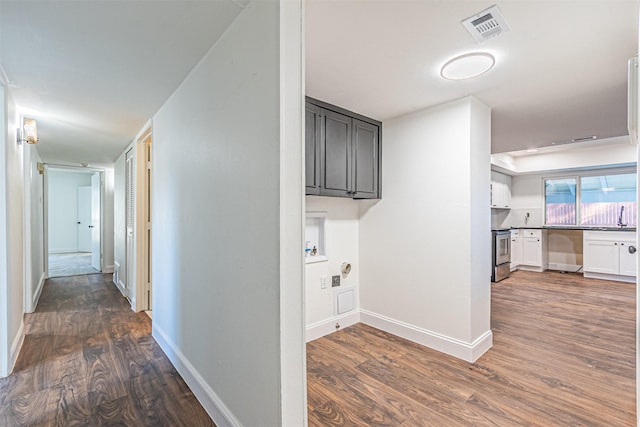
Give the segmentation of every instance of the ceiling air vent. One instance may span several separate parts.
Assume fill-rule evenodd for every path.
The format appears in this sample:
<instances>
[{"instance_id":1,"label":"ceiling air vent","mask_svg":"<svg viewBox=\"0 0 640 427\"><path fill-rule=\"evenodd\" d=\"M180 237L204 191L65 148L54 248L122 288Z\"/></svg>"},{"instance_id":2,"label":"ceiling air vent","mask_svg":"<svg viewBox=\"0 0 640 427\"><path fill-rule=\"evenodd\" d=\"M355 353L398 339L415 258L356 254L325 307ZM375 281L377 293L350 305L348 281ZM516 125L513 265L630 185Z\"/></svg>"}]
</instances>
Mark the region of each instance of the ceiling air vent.
<instances>
[{"instance_id":1,"label":"ceiling air vent","mask_svg":"<svg viewBox=\"0 0 640 427\"><path fill-rule=\"evenodd\" d=\"M506 22L503 16L496 5L494 5L481 12L462 21L463 25L479 43L497 36L504 32L509 31L509 27Z\"/></svg>"}]
</instances>

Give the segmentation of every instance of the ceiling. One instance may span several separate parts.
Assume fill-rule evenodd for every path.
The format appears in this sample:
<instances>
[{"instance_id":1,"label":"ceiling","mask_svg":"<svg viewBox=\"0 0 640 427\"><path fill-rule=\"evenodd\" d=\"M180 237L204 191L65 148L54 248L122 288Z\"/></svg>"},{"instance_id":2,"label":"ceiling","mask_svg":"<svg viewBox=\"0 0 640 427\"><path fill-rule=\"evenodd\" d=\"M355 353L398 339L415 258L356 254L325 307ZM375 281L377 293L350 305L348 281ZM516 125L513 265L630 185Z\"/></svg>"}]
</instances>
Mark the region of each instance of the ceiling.
<instances>
[{"instance_id":1,"label":"ceiling","mask_svg":"<svg viewBox=\"0 0 640 427\"><path fill-rule=\"evenodd\" d=\"M383 121L387 119L472 94L492 108L492 152L496 153L550 145L552 141L595 135L599 138L626 135L627 60L638 53L638 2L613 0L593 1L344 1L308 0L306 7L306 89L308 95ZM440 66L455 55L478 50L494 53L497 65L487 74L465 81L446 81L439 77ZM459 22L475 14L495 3L499 6L511 30L479 45Z\"/></svg>"},{"instance_id":2,"label":"ceiling","mask_svg":"<svg viewBox=\"0 0 640 427\"><path fill-rule=\"evenodd\" d=\"M0 61L14 99L23 113L38 120L38 151L44 162L75 163L112 163L152 116L158 110L217 39L242 10L242 2L229 0L203 1L23 1L0 0Z\"/></svg>"},{"instance_id":3,"label":"ceiling","mask_svg":"<svg viewBox=\"0 0 640 427\"><path fill-rule=\"evenodd\" d=\"M422 0L354 1L306 0L306 94L380 120L384 120L472 94L492 108L492 149L494 153L550 145L551 141L593 135L603 138L626 134L626 63L638 50L638 2L614 0L590 1L537 1L515 0L497 2L512 30L496 38L478 45L459 22L492 5L492 1ZM63 163L104 163L113 161L159 108L245 6L248 0L109 1L105 0L45 1L0 0L0 63L15 100L25 114L38 120L40 142L37 149L44 161ZM439 67L454 55L480 49L496 55L496 67L487 74L467 81L445 81L439 77Z\"/></svg>"}]
</instances>

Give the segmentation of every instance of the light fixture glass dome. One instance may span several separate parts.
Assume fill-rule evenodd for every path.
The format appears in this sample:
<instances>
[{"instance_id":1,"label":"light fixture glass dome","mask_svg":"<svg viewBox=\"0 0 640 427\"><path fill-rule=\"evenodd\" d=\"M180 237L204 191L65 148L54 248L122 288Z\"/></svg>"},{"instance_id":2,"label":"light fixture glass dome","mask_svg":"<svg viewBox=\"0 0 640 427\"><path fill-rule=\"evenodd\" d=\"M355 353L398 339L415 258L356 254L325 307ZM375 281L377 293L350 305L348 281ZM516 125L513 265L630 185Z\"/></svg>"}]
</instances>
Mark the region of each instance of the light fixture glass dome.
<instances>
[{"instance_id":1,"label":"light fixture glass dome","mask_svg":"<svg viewBox=\"0 0 640 427\"><path fill-rule=\"evenodd\" d=\"M476 52L472 53L469 53L458 56L448 61L442 66L440 74L442 78L450 80L462 80L476 77L485 73L491 69L495 63L495 57L489 53L483 52Z\"/></svg>"}]
</instances>

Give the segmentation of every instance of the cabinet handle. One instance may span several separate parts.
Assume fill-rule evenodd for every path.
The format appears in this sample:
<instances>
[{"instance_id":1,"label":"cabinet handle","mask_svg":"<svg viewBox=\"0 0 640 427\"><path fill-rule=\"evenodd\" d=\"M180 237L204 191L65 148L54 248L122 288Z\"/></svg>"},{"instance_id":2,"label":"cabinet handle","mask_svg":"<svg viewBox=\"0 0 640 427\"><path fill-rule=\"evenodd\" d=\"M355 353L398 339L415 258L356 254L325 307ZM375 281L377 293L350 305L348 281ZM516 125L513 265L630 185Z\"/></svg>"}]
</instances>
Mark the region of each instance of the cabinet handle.
<instances>
[{"instance_id":1,"label":"cabinet handle","mask_svg":"<svg viewBox=\"0 0 640 427\"><path fill-rule=\"evenodd\" d=\"M619 245L616 243L614 243L614 245Z\"/></svg>"},{"instance_id":2,"label":"cabinet handle","mask_svg":"<svg viewBox=\"0 0 640 427\"><path fill-rule=\"evenodd\" d=\"M631 255L632 254L636 253L636 247L634 246L629 246L628 251Z\"/></svg>"}]
</instances>

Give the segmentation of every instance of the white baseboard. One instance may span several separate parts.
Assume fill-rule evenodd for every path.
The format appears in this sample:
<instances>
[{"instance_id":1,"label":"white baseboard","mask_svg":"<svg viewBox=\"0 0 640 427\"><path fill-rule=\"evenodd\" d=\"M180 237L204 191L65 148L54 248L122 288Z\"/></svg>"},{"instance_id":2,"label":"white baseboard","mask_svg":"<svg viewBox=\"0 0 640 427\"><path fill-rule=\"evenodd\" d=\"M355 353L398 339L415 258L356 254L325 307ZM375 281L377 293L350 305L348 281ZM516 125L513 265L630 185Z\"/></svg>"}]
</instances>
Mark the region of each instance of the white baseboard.
<instances>
[{"instance_id":1,"label":"white baseboard","mask_svg":"<svg viewBox=\"0 0 640 427\"><path fill-rule=\"evenodd\" d=\"M127 297L125 290L125 286L123 282L120 280L118 280L117 283L114 282L116 286L120 292L124 297Z\"/></svg>"},{"instance_id":2,"label":"white baseboard","mask_svg":"<svg viewBox=\"0 0 640 427\"><path fill-rule=\"evenodd\" d=\"M9 359L8 370L10 374L13 371L16 361L25 338L24 329L24 321L21 321L19 329L14 339L10 350Z\"/></svg>"},{"instance_id":3,"label":"white baseboard","mask_svg":"<svg viewBox=\"0 0 640 427\"><path fill-rule=\"evenodd\" d=\"M34 312L36 308L40 298L43 287L44 284L46 279L46 275L44 271L40 278L40 280L35 292L33 296L32 305Z\"/></svg>"},{"instance_id":4,"label":"white baseboard","mask_svg":"<svg viewBox=\"0 0 640 427\"><path fill-rule=\"evenodd\" d=\"M577 272L581 270L582 269L582 265L569 264L555 263L548 263L547 269L557 271L573 272Z\"/></svg>"},{"instance_id":5,"label":"white baseboard","mask_svg":"<svg viewBox=\"0 0 640 427\"><path fill-rule=\"evenodd\" d=\"M163 330L157 326L157 322L153 322L152 331L152 335L183 378L198 400L218 427L241 427L241 424L233 414L209 385L205 381L194 367Z\"/></svg>"},{"instance_id":6,"label":"white baseboard","mask_svg":"<svg viewBox=\"0 0 640 427\"><path fill-rule=\"evenodd\" d=\"M636 277L634 276L615 275L609 274L598 273L590 272L584 272L583 277L588 278L600 279L604 280L617 281L629 283L636 283Z\"/></svg>"},{"instance_id":7,"label":"white baseboard","mask_svg":"<svg viewBox=\"0 0 640 427\"><path fill-rule=\"evenodd\" d=\"M519 265L518 268L518 270L522 270L534 272L541 272L545 271L546 268L541 267L537 267L524 265Z\"/></svg>"},{"instance_id":8,"label":"white baseboard","mask_svg":"<svg viewBox=\"0 0 640 427\"><path fill-rule=\"evenodd\" d=\"M321 337L332 333L338 330L355 324L360 322L360 311L357 309L350 312L321 321L307 326L306 329L306 342L312 341ZM336 329L335 324L339 322L340 328Z\"/></svg>"},{"instance_id":9,"label":"white baseboard","mask_svg":"<svg viewBox=\"0 0 640 427\"><path fill-rule=\"evenodd\" d=\"M107 274L114 273L114 265L108 265L110 266L105 266L103 269L103 273Z\"/></svg>"},{"instance_id":10,"label":"white baseboard","mask_svg":"<svg viewBox=\"0 0 640 427\"><path fill-rule=\"evenodd\" d=\"M366 310L361 310L360 315L360 321L368 325L436 350L464 360L472 363L476 360L492 346L492 333L490 329L472 343L468 343L389 318Z\"/></svg>"},{"instance_id":11,"label":"white baseboard","mask_svg":"<svg viewBox=\"0 0 640 427\"><path fill-rule=\"evenodd\" d=\"M77 248L61 248L57 249L49 249L49 254L58 254L71 253L75 253L79 252Z\"/></svg>"}]
</instances>

